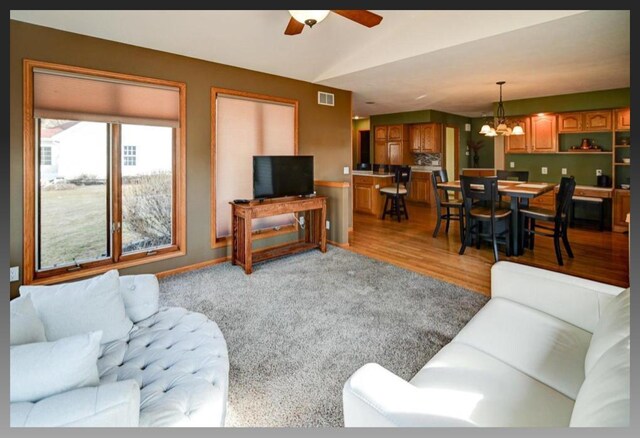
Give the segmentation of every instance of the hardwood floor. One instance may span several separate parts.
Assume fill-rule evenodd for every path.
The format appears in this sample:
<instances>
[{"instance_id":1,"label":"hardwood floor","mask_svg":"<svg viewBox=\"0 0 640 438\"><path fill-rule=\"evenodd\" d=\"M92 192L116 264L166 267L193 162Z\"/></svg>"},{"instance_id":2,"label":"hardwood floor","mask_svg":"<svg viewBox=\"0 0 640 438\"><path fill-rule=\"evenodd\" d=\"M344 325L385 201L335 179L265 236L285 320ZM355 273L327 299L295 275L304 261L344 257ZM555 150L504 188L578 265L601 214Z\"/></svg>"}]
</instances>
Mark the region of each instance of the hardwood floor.
<instances>
[{"instance_id":1,"label":"hardwood floor","mask_svg":"<svg viewBox=\"0 0 640 438\"><path fill-rule=\"evenodd\" d=\"M463 255L459 255L460 240L457 222L452 221L448 235L444 233L444 220L437 238L432 237L435 224L435 208L408 203L409 220L400 221L387 219L383 220L366 214L354 213L353 230L349 235L350 250L417 272L468 288L486 295L490 295L490 268L494 262L491 246L484 242L480 249L468 247ZM601 232L583 228L569 228L569 239L575 258L569 259L563 249L564 266L558 266L553 247L553 239L537 236L534 251L525 250L524 254L518 257L506 257L501 246L500 260L508 260L625 287L629 287L628 250L628 237L626 233Z\"/></svg>"}]
</instances>

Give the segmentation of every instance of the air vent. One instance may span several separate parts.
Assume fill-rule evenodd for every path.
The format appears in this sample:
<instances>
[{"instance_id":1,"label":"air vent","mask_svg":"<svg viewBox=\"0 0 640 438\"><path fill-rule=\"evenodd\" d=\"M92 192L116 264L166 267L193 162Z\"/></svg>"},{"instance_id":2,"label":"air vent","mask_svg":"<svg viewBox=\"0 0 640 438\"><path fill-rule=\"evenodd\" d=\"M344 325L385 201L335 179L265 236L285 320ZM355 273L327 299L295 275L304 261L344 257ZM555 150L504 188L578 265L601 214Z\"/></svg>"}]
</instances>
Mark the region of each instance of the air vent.
<instances>
[{"instance_id":1,"label":"air vent","mask_svg":"<svg viewBox=\"0 0 640 438\"><path fill-rule=\"evenodd\" d=\"M334 94L320 91L318 93L318 104L322 105L333 106L334 106Z\"/></svg>"}]
</instances>

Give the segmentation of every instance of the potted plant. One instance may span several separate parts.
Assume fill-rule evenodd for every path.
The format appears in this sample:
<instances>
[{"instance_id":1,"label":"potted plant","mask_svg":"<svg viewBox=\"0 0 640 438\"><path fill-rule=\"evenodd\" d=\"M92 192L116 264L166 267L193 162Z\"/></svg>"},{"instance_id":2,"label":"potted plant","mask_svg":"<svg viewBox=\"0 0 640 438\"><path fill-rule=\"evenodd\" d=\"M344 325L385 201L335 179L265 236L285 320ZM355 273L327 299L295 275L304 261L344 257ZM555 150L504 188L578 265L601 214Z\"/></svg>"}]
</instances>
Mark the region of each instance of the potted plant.
<instances>
[{"instance_id":1,"label":"potted plant","mask_svg":"<svg viewBox=\"0 0 640 438\"><path fill-rule=\"evenodd\" d=\"M483 140L474 141L471 139L467 139L467 147L473 150L473 167L475 168L479 167L479 158L478 151L484 146L483 144Z\"/></svg>"}]
</instances>

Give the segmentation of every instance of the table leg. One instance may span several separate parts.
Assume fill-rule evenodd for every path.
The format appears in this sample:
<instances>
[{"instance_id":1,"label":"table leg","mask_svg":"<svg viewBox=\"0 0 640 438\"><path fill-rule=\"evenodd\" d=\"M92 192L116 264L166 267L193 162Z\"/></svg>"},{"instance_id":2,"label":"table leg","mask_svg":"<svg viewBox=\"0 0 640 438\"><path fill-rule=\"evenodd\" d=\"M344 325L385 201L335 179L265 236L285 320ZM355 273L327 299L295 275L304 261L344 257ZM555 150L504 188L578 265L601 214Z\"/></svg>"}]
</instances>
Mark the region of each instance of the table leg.
<instances>
[{"instance_id":1,"label":"table leg","mask_svg":"<svg viewBox=\"0 0 640 438\"><path fill-rule=\"evenodd\" d=\"M323 203L321 210L319 225L320 249L323 253L326 252L326 238L327 234L326 225L326 203Z\"/></svg>"},{"instance_id":2,"label":"table leg","mask_svg":"<svg viewBox=\"0 0 640 438\"><path fill-rule=\"evenodd\" d=\"M520 252L520 233L518 215L519 217L519 197L511 195L511 209L512 213L511 222L512 244L511 246L513 255L517 256L521 255Z\"/></svg>"},{"instance_id":3,"label":"table leg","mask_svg":"<svg viewBox=\"0 0 640 438\"><path fill-rule=\"evenodd\" d=\"M244 265L246 274L252 274L252 221L250 215L248 218L247 215L244 219Z\"/></svg>"},{"instance_id":4,"label":"table leg","mask_svg":"<svg viewBox=\"0 0 640 438\"><path fill-rule=\"evenodd\" d=\"M231 264L236 266L238 257L238 217L234 213L232 207L232 247Z\"/></svg>"}]
</instances>

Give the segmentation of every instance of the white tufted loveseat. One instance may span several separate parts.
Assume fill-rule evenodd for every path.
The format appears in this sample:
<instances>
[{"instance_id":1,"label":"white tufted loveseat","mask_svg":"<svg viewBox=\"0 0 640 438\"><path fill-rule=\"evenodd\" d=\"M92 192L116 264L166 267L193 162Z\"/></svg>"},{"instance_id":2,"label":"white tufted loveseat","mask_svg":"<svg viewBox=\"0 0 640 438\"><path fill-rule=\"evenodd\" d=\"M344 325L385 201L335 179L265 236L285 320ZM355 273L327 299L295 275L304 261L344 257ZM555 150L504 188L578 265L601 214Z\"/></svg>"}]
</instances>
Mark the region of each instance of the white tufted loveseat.
<instances>
[{"instance_id":1,"label":"white tufted loveseat","mask_svg":"<svg viewBox=\"0 0 640 438\"><path fill-rule=\"evenodd\" d=\"M131 327L126 336L100 345L97 362L99 385L77 388L32 402L11 403L11 426L21 426L223 426L226 413L229 365L226 342L217 324L202 314L175 307L159 307L159 287L155 275L119 276L120 292ZM35 305L37 312L48 333L46 307ZM90 318L90 315L78 315L78 318Z\"/></svg>"}]
</instances>

